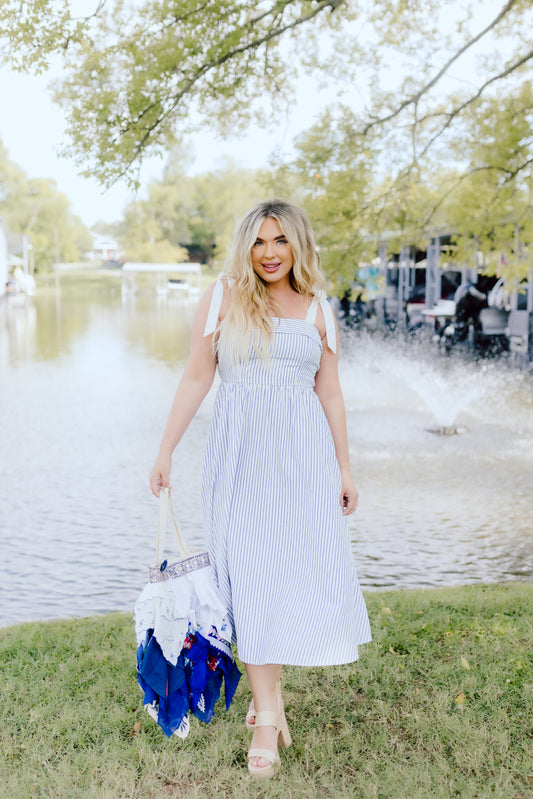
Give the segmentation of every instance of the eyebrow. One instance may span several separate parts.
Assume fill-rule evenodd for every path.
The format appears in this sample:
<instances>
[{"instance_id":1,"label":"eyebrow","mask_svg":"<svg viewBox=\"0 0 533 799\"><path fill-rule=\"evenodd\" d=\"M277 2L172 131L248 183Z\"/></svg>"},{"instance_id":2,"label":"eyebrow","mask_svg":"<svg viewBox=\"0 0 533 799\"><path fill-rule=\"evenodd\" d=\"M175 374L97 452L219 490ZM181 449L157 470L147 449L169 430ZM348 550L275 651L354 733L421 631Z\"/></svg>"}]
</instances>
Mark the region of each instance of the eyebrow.
<instances>
[{"instance_id":1,"label":"eyebrow","mask_svg":"<svg viewBox=\"0 0 533 799\"><path fill-rule=\"evenodd\" d=\"M283 234L276 236L273 241L277 241L281 239L286 239L287 237ZM255 240L256 242L259 241L264 241L262 238L258 236Z\"/></svg>"}]
</instances>

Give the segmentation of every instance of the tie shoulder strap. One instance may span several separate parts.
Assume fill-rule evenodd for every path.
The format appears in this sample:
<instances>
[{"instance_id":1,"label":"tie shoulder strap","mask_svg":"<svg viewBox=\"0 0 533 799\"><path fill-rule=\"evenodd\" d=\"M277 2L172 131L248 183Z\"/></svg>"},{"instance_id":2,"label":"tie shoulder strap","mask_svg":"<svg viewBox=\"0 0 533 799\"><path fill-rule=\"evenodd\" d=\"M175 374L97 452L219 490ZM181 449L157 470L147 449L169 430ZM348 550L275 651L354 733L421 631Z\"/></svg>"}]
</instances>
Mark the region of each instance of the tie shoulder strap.
<instances>
[{"instance_id":1,"label":"tie shoulder strap","mask_svg":"<svg viewBox=\"0 0 533 799\"><path fill-rule=\"evenodd\" d=\"M305 319L313 325L315 322L319 305L322 309L326 330L326 339L328 347L333 353L337 353L337 341L334 317L331 307L324 292L317 292L314 296Z\"/></svg>"},{"instance_id":2,"label":"tie shoulder strap","mask_svg":"<svg viewBox=\"0 0 533 799\"><path fill-rule=\"evenodd\" d=\"M317 313L319 302L319 295L315 294L309 307L306 317L306 321L314 324L316 320Z\"/></svg>"},{"instance_id":3,"label":"tie shoulder strap","mask_svg":"<svg viewBox=\"0 0 533 799\"><path fill-rule=\"evenodd\" d=\"M224 292L223 281L222 283L223 274L221 274L215 283L210 305L206 322L203 335L205 337L215 332L217 325L223 298Z\"/></svg>"}]
</instances>

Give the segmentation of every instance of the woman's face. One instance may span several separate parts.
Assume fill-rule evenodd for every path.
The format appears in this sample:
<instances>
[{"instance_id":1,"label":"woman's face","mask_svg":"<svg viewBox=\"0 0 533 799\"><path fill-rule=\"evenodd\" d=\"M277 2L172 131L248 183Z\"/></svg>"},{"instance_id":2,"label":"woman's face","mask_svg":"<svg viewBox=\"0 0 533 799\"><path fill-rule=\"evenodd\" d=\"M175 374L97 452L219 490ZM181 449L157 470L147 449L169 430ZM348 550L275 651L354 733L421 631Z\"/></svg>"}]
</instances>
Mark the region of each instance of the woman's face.
<instances>
[{"instance_id":1,"label":"woman's face","mask_svg":"<svg viewBox=\"0 0 533 799\"><path fill-rule=\"evenodd\" d=\"M257 238L252 248L251 256L254 272L268 284L278 284L289 281L289 275L294 262L292 250L277 220L268 217L263 222L259 230Z\"/></svg>"}]
</instances>

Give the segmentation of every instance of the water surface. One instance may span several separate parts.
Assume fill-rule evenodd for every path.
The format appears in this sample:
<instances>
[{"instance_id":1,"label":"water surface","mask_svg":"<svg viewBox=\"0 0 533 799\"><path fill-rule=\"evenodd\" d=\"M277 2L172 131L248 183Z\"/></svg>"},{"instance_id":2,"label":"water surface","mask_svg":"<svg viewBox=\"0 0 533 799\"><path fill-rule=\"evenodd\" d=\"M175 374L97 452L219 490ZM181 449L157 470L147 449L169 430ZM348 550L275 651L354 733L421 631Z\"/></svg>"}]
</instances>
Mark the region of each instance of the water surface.
<instances>
[{"instance_id":1,"label":"water surface","mask_svg":"<svg viewBox=\"0 0 533 799\"><path fill-rule=\"evenodd\" d=\"M171 401L187 356L194 302L180 295L157 296L148 288L123 300L116 275L61 277L60 290L41 286L38 295L24 306L0 305L0 407L3 427L0 468L0 542L0 624L130 609L146 580L146 566L153 558L157 503L149 491L148 477ZM470 364L445 361L434 351L405 350L395 340L345 339L341 364L354 476L361 495L359 510L348 523L362 588L396 588L533 578L533 514L531 491L533 472L533 397L531 376L500 363ZM172 484L180 525L192 545L203 546L200 506L200 469L215 387L204 403L175 454ZM427 431L447 415L467 431L456 437L439 437Z\"/></svg>"}]
</instances>

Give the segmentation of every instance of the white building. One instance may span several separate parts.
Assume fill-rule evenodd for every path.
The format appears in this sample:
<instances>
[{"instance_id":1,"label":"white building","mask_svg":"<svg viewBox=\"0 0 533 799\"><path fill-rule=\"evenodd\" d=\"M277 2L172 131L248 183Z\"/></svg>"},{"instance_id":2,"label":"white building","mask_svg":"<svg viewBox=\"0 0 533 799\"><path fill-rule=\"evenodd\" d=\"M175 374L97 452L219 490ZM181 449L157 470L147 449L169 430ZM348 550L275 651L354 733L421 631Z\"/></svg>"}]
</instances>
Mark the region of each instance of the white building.
<instances>
[{"instance_id":1,"label":"white building","mask_svg":"<svg viewBox=\"0 0 533 799\"><path fill-rule=\"evenodd\" d=\"M120 247L116 240L110 236L101 234L91 231L93 242L93 248L89 256L91 260L99 261L105 261L118 260L122 252Z\"/></svg>"}]
</instances>

